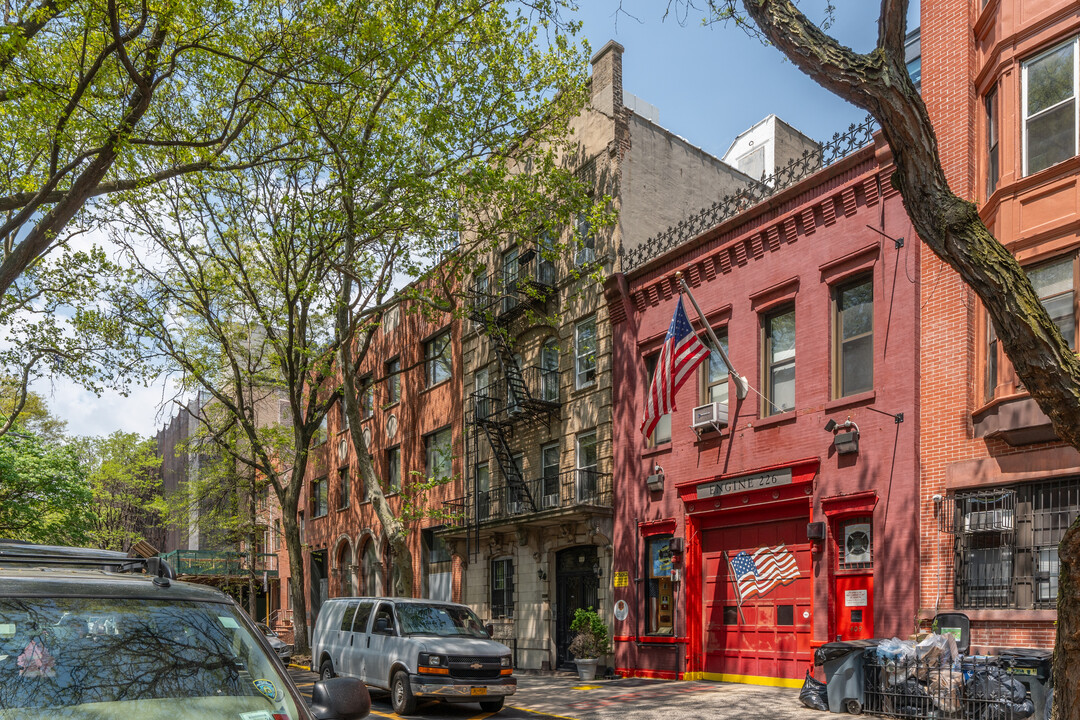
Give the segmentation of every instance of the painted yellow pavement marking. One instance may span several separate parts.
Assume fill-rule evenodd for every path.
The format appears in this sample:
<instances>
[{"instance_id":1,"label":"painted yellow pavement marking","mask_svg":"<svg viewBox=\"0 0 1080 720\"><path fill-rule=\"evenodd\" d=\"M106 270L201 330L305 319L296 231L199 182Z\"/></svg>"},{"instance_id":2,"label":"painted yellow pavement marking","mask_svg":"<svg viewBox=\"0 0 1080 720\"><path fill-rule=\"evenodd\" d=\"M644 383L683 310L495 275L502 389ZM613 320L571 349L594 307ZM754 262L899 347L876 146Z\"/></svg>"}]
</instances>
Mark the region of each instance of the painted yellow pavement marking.
<instances>
[{"instance_id":1,"label":"painted yellow pavement marking","mask_svg":"<svg viewBox=\"0 0 1080 720\"><path fill-rule=\"evenodd\" d=\"M519 706L508 706L515 710L519 710L558 719L561 720L579 720L573 717L554 714L549 712L541 711Z\"/></svg>"},{"instance_id":2,"label":"painted yellow pavement marking","mask_svg":"<svg viewBox=\"0 0 1080 720\"><path fill-rule=\"evenodd\" d=\"M584 685L580 686L575 686L570 689L577 690L590 690L601 689L602 686L590 685Z\"/></svg>"},{"instance_id":3,"label":"painted yellow pavement marking","mask_svg":"<svg viewBox=\"0 0 1080 720\"><path fill-rule=\"evenodd\" d=\"M484 712L482 713L467 720L483 720L495 714L491 712Z\"/></svg>"},{"instance_id":4,"label":"painted yellow pavement marking","mask_svg":"<svg viewBox=\"0 0 1080 720\"><path fill-rule=\"evenodd\" d=\"M391 718L395 720L401 720L401 716L395 713L385 713L374 709L370 710L370 714L379 716L387 718Z\"/></svg>"}]
</instances>

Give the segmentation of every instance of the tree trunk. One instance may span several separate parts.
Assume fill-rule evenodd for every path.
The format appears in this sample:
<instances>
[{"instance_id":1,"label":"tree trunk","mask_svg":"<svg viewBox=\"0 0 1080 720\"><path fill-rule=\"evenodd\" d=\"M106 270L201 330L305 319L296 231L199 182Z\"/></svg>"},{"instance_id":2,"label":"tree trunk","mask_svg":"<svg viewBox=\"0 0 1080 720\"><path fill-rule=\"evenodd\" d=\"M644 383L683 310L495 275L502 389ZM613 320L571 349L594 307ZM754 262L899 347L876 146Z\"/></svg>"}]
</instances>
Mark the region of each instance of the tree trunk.
<instances>
[{"instance_id":1,"label":"tree trunk","mask_svg":"<svg viewBox=\"0 0 1080 720\"><path fill-rule=\"evenodd\" d=\"M1059 720L1077 720L1080 716L1080 662L1076 662L1080 655L1080 557L1080 516L1068 529L1059 546L1059 565L1057 607L1057 630L1053 669L1054 703L1055 711L1053 717Z\"/></svg>"},{"instance_id":2,"label":"tree trunk","mask_svg":"<svg viewBox=\"0 0 1080 720\"><path fill-rule=\"evenodd\" d=\"M249 515L248 560L248 608L249 616L256 621L261 620L257 617L256 588L256 555L255 551L256 529L256 502L255 473L251 470L249 488Z\"/></svg>"},{"instance_id":3,"label":"tree trunk","mask_svg":"<svg viewBox=\"0 0 1080 720\"><path fill-rule=\"evenodd\" d=\"M306 655L310 653L310 648L307 632L306 600L304 591L305 585L305 575L301 542L297 520L296 508L290 513L286 510L283 502L283 530L290 567L292 609L292 623L294 639L294 650L297 655ZM316 663L316 659L312 658L312 664Z\"/></svg>"}]
</instances>

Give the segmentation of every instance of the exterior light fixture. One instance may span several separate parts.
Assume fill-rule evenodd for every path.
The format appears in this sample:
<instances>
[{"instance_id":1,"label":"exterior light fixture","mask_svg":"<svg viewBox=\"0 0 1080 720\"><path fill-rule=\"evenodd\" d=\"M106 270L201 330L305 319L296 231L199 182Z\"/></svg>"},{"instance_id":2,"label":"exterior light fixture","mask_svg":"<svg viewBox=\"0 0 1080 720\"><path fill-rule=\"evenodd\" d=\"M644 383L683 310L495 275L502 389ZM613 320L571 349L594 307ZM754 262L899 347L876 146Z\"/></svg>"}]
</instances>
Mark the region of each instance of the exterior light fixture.
<instances>
[{"instance_id":1,"label":"exterior light fixture","mask_svg":"<svg viewBox=\"0 0 1080 720\"><path fill-rule=\"evenodd\" d=\"M602 569L598 561L594 562L592 569L595 575L598 578L602 577Z\"/></svg>"},{"instance_id":2,"label":"exterior light fixture","mask_svg":"<svg viewBox=\"0 0 1080 720\"><path fill-rule=\"evenodd\" d=\"M537 568L537 576L539 581L546 581L547 575L543 568Z\"/></svg>"},{"instance_id":3,"label":"exterior light fixture","mask_svg":"<svg viewBox=\"0 0 1080 720\"><path fill-rule=\"evenodd\" d=\"M823 429L827 432L834 432L834 437L833 443L838 454L850 454L858 452L860 431L856 423L849 418L843 423L838 423L833 419L829 419Z\"/></svg>"},{"instance_id":4,"label":"exterior light fixture","mask_svg":"<svg viewBox=\"0 0 1080 720\"><path fill-rule=\"evenodd\" d=\"M662 491L664 483L664 471L662 467L657 464L654 467L654 473L648 476L646 482L648 490L652 492Z\"/></svg>"}]
</instances>

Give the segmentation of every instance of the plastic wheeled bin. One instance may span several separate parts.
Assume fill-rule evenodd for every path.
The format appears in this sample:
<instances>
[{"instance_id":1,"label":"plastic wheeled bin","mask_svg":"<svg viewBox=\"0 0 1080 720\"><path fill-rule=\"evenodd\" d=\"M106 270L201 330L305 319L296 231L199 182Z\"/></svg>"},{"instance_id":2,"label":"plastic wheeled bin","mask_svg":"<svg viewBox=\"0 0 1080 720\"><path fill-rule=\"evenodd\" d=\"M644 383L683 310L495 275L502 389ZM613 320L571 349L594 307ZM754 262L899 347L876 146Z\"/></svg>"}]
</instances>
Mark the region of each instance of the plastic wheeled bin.
<instances>
[{"instance_id":1,"label":"plastic wheeled bin","mask_svg":"<svg viewBox=\"0 0 1080 720\"><path fill-rule=\"evenodd\" d=\"M999 664L1003 667L1015 678L1026 686L1035 709L1034 718L1046 718L1045 711L1047 696L1047 686L1050 682L1052 674L1052 652L1048 650L1028 648L1004 648L999 650L996 655Z\"/></svg>"},{"instance_id":2,"label":"plastic wheeled bin","mask_svg":"<svg viewBox=\"0 0 1080 720\"><path fill-rule=\"evenodd\" d=\"M876 647L881 641L877 639L864 640L838 641L824 644L815 650L815 664L824 667L829 710L835 713L847 712L855 714L861 713L864 702L865 671L863 658L866 651Z\"/></svg>"}]
</instances>

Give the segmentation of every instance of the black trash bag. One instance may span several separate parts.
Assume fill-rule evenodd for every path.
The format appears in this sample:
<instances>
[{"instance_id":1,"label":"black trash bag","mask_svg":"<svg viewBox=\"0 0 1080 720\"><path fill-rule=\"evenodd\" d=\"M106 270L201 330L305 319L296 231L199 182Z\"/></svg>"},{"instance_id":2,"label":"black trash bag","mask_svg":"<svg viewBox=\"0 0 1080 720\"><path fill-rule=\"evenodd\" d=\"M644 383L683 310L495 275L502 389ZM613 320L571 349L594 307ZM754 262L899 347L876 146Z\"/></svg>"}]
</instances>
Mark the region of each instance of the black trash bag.
<instances>
[{"instance_id":1,"label":"black trash bag","mask_svg":"<svg viewBox=\"0 0 1080 720\"><path fill-rule=\"evenodd\" d=\"M885 704L886 713L905 717L920 718L929 717L933 708L932 699L926 688L914 677L907 677L903 682L893 685L886 685Z\"/></svg>"},{"instance_id":2,"label":"black trash bag","mask_svg":"<svg viewBox=\"0 0 1080 720\"><path fill-rule=\"evenodd\" d=\"M826 684L813 678L808 670L800 693L799 698L803 705L809 708L824 711L829 710Z\"/></svg>"},{"instance_id":3,"label":"black trash bag","mask_svg":"<svg viewBox=\"0 0 1080 720\"><path fill-rule=\"evenodd\" d=\"M1044 709L1042 717L1038 720L1051 720L1053 704L1053 694L1054 690L1052 686L1051 686L1046 693Z\"/></svg>"},{"instance_id":4,"label":"black trash bag","mask_svg":"<svg viewBox=\"0 0 1080 720\"><path fill-rule=\"evenodd\" d=\"M964 689L969 711L965 714L973 720L1023 720L1034 714L1034 705L1027 697L1027 691L1024 685L1001 668L994 666L988 666L975 671L965 683Z\"/></svg>"}]
</instances>

